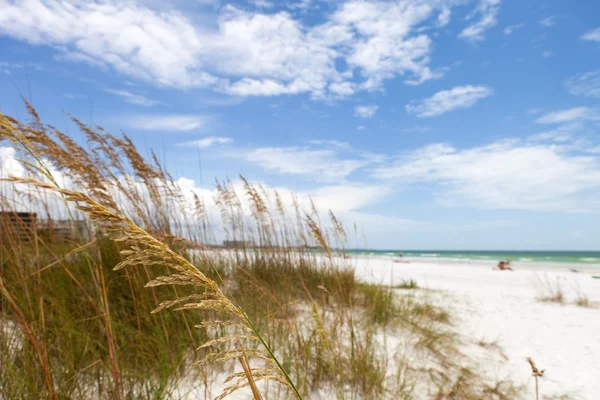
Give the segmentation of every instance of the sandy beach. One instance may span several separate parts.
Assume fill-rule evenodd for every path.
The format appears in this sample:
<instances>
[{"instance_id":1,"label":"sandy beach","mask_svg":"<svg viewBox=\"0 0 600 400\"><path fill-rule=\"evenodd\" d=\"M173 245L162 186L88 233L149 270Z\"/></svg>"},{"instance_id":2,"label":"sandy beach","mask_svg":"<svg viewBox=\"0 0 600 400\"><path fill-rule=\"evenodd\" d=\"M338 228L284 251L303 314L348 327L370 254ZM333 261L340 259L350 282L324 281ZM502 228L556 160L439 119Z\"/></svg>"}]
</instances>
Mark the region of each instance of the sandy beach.
<instances>
[{"instance_id":1,"label":"sandy beach","mask_svg":"<svg viewBox=\"0 0 600 400\"><path fill-rule=\"evenodd\" d=\"M576 300L584 296L592 303L600 303L600 279L593 279L591 275L599 275L591 269L576 274L568 269L546 268L542 265L513 265L514 271L496 271L488 264L466 264L414 261L407 263L397 263L390 257L366 257L353 257L352 263L361 280L386 284L398 284L405 280L413 279L423 288L445 291L449 296L448 307L454 312L456 326L464 337L463 352L477 361L479 365L479 372L495 380L512 380L516 385L526 385L526 398L535 398L535 384L526 358L530 356L545 373L540 382L540 398L596 399L600 390L598 375L600 368L600 348L597 344L600 330L600 308L582 307L575 304ZM538 299L547 295L548 285L559 286L564 294L564 303L544 302ZM497 348L498 357L491 358L489 352L481 352L479 343L486 343Z\"/></svg>"}]
</instances>

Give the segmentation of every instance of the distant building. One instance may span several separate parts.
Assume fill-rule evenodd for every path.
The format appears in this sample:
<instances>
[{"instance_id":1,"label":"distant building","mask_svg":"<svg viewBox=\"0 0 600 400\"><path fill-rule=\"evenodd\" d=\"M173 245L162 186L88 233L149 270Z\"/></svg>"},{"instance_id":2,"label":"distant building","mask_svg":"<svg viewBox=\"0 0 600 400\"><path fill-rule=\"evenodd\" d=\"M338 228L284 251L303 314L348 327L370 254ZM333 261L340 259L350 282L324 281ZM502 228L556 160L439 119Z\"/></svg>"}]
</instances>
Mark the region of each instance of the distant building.
<instances>
[{"instance_id":1,"label":"distant building","mask_svg":"<svg viewBox=\"0 0 600 400\"><path fill-rule=\"evenodd\" d=\"M251 246L250 242L238 240L224 240L223 242L223 246L227 248L243 248Z\"/></svg>"},{"instance_id":2,"label":"distant building","mask_svg":"<svg viewBox=\"0 0 600 400\"><path fill-rule=\"evenodd\" d=\"M86 220L53 220L49 219L38 222L38 234L52 239L66 239L70 240L77 239L82 239L87 240L91 237L90 228Z\"/></svg>"},{"instance_id":3,"label":"distant building","mask_svg":"<svg viewBox=\"0 0 600 400\"><path fill-rule=\"evenodd\" d=\"M0 212L0 241L4 240L4 237L10 237L17 238L21 241L28 241L33 239L37 231L37 213L21 212Z\"/></svg>"}]
</instances>

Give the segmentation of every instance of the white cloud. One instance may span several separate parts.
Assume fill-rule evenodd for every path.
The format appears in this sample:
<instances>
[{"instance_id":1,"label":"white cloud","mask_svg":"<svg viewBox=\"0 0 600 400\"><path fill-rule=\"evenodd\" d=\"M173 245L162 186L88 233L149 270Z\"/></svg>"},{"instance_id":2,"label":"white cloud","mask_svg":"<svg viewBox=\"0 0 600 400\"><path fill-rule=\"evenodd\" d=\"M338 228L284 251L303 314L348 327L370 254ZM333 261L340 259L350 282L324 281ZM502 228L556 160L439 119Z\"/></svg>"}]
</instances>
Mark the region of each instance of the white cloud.
<instances>
[{"instance_id":1,"label":"white cloud","mask_svg":"<svg viewBox=\"0 0 600 400\"><path fill-rule=\"evenodd\" d=\"M249 78L244 78L224 88L223 87L223 92L230 94L241 96L276 96L284 94L296 94L300 92L300 88L293 85L287 86L271 79L260 80Z\"/></svg>"},{"instance_id":2,"label":"white cloud","mask_svg":"<svg viewBox=\"0 0 600 400\"><path fill-rule=\"evenodd\" d=\"M451 10L448 8L442 8L442 9L439 15L438 14L437 26L441 28L441 27L445 27L450 22L451 14Z\"/></svg>"},{"instance_id":3,"label":"white cloud","mask_svg":"<svg viewBox=\"0 0 600 400\"><path fill-rule=\"evenodd\" d=\"M408 184L435 185L437 202L444 206L492 209L557 210L570 211L580 211L599 208L596 200L600 192L600 160L596 157L578 154L554 143L524 142L517 140L503 140L484 146L462 149L458 149L443 143L426 146L399 157L394 163L375 169L376 178Z\"/></svg>"},{"instance_id":4,"label":"white cloud","mask_svg":"<svg viewBox=\"0 0 600 400\"><path fill-rule=\"evenodd\" d=\"M23 166L19 163L17 159L15 150L10 147L4 146L0 148L0 179L5 179L12 175L20 176L25 174L25 170ZM0 184L5 185L5 183L3 182Z\"/></svg>"},{"instance_id":5,"label":"white cloud","mask_svg":"<svg viewBox=\"0 0 600 400\"><path fill-rule=\"evenodd\" d=\"M565 85L570 93L576 95L580 95L597 98L600 98L600 70L596 70L574 76L568 79L565 83Z\"/></svg>"},{"instance_id":6,"label":"white cloud","mask_svg":"<svg viewBox=\"0 0 600 400\"><path fill-rule=\"evenodd\" d=\"M22 71L26 72L33 71L39 71L43 70L42 65L35 63L30 62L22 63L12 63L0 61L0 71L7 74L11 74L11 72Z\"/></svg>"},{"instance_id":7,"label":"white cloud","mask_svg":"<svg viewBox=\"0 0 600 400\"><path fill-rule=\"evenodd\" d=\"M266 0L251 0L251 3L257 7L262 8L271 8L275 5L270 1Z\"/></svg>"},{"instance_id":8,"label":"white cloud","mask_svg":"<svg viewBox=\"0 0 600 400\"><path fill-rule=\"evenodd\" d=\"M266 170L282 174L299 175L326 182L343 180L357 170L369 164L368 160L357 158L340 158L337 150L333 149L316 149L308 147L267 147L263 148L258 148L241 154L242 158L251 163L257 165Z\"/></svg>"},{"instance_id":9,"label":"white cloud","mask_svg":"<svg viewBox=\"0 0 600 400\"><path fill-rule=\"evenodd\" d=\"M0 5L0 33L37 45L51 45L64 55L72 59L85 60L90 63L110 66L120 73L157 84L177 87L204 86L215 83L215 78L199 69L198 54L202 47L199 33L185 16L175 11L163 12L155 11L132 2L105 1L101 2L83 1L28 0L16 2L3 1Z\"/></svg>"},{"instance_id":10,"label":"white cloud","mask_svg":"<svg viewBox=\"0 0 600 400\"><path fill-rule=\"evenodd\" d=\"M385 2L381 1L367 2L355 0L347 2L340 6L327 23L313 30L314 34L326 42L334 44L337 51L343 53L350 68L356 69L365 80L359 85L363 89L370 90L379 88L384 80L409 72L413 76L405 81L410 84L418 84L427 80L440 78L441 73L431 70L428 65L431 40L427 35L414 33L417 26L436 14L436 5L441 7L440 14L446 14L444 2Z\"/></svg>"},{"instance_id":11,"label":"white cloud","mask_svg":"<svg viewBox=\"0 0 600 400\"><path fill-rule=\"evenodd\" d=\"M536 120L537 123L548 124L562 123L574 121L579 120L596 120L600 118L600 116L597 112L593 110L588 107L575 107L567 109L552 112L545 114Z\"/></svg>"},{"instance_id":12,"label":"white cloud","mask_svg":"<svg viewBox=\"0 0 600 400\"><path fill-rule=\"evenodd\" d=\"M357 130L364 130L367 128L363 125L358 125L357 128Z\"/></svg>"},{"instance_id":13,"label":"white cloud","mask_svg":"<svg viewBox=\"0 0 600 400\"><path fill-rule=\"evenodd\" d=\"M230 5L223 6L209 19L216 22L209 24L171 8L151 9L148 4L131 1L31 0L16 2L1 0L0 5L0 34L37 45L52 46L60 59L87 63L93 66L114 70L126 76L160 86L180 88L211 87L220 92L243 96L273 96L287 94L308 93L317 98L348 96L360 90L380 90L384 80L403 75L407 84L416 84L441 77L443 70L435 71L429 67L432 38L418 29L436 16L440 25L447 23L454 0L374 2L351 0L337 6L320 25L307 25L287 12L244 11ZM256 0L257 5L268 6L270 1ZM345 60L345 67L336 66L337 60Z\"/></svg>"},{"instance_id":14,"label":"white cloud","mask_svg":"<svg viewBox=\"0 0 600 400\"><path fill-rule=\"evenodd\" d=\"M583 130L583 124L580 122L571 122L567 123L561 124L554 128L553 129L528 136L526 140L536 142L543 141L548 141L552 142L563 143L571 141L577 132Z\"/></svg>"},{"instance_id":15,"label":"white cloud","mask_svg":"<svg viewBox=\"0 0 600 400\"><path fill-rule=\"evenodd\" d=\"M540 20L539 22L542 26L549 27L553 26L556 24L556 20L554 16L550 16Z\"/></svg>"},{"instance_id":16,"label":"white cloud","mask_svg":"<svg viewBox=\"0 0 600 400\"><path fill-rule=\"evenodd\" d=\"M228 137L223 137L211 136L206 138L185 142L178 144L181 146L189 147L206 148L216 145L221 145L230 143L234 140Z\"/></svg>"},{"instance_id":17,"label":"white cloud","mask_svg":"<svg viewBox=\"0 0 600 400\"><path fill-rule=\"evenodd\" d=\"M485 86L478 86L468 85L466 86L457 86L450 90L446 90L435 93L432 97L427 98L419 102L406 105L406 111L410 114L414 114L420 118L437 116L453 110L469 108L473 106L480 100L492 95L494 91L490 88Z\"/></svg>"},{"instance_id":18,"label":"white cloud","mask_svg":"<svg viewBox=\"0 0 600 400\"><path fill-rule=\"evenodd\" d=\"M403 132L410 133L422 133L431 131L431 127L422 125L418 125L411 127L402 129L401 131Z\"/></svg>"},{"instance_id":19,"label":"white cloud","mask_svg":"<svg viewBox=\"0 0 600 400\"><path fill-rule=\"evenodd\" d=\"M313 202L325 227L329 218L327 214L329 210L335 213L337 218L348 227L355 223L368 234L384 231L384 232L404 230L408 227L415 228L423 224L417 221L375 214L366 214L360 211L362 208L379 202L391 193L390 186L379 184L368 184L352 182L321 186L306 190L299 191L284 187L275 187L262 182L250 181L255 185L259 185L263 193L272 200L276 190L285 209L292 213L296 200L300 209L310 213ZM215 201L217 197L217 190L197 186L195 180L180 176L174 183L181 193L180 204L189 209L195 208L194 193L203 201L206 212L213 227L216 240L224 239L224 233L221 228L221 215ZM19 210L37 210L43 214L42 206L28 197L26 188L21 187L21 195L16 193L12 184L0 181L0 194L20 205ZM12 147L0 147L0 179L10 175L23 176L25 172ZM251 205L245 193L244 182L235 178L231 183L233 189L238 195L242 209L246 215L250 215ZM64 211L63 202L58 196L44 196L44 201L50 201L55 218ZM145 199L149 195L143 184L136 182L133 176L125 176L118 179L138 188L138 195ZM61 186L69 188L75 187L72 183L64 180L59 171L50 170ZM185 209L179 210L173 209L172 219L180 219L189 223L191 221L180 213L185 213ZM115 197L122 200L120 204L123 210L132 210L127 199L117 193ZM151 211L153 206L150 201L148 206ZM107 185L110 192L112 185Z\"/></svg>"},{"instance_id":20,"label":"white cloud","mask_svg":"<svg viewBox=\"0 0 600 400\"><path fill-rule=\"evenodd\" d=\"M142 130L161 131L180 131L184 132L196 130L202 128L208 122L209 118L205 116L171 114L167 115L142 115L127 117L124 122L131 128Z\"/></svg>"},{"instance_id":21,"label":"white cloud","mask_svg":"<svg viewBox=\"0 0 600 400\"><path fill-rule=\"evenodd\" d=\"M353 148L352 147L349 143L336 140L310 140L309 143L315 145L320 145L329 146L335 148L347 150L351 150Z\"/></svg>"},{"instance_id":22,"label":"white cloud","mask_svg":"<svg viewBox=\"0 0 600 400\"><path fill-rule=\"evenodd\" d=\"M524 23L520 23L518 24L510 25L504 28L503 33L506 35L510 35L516 30L523 28L525 25Z\"/></svg>"},{"instance_id":23,"label":"white cloud","mask_svg":"<svg viewBox=\"0 0 600 400\"><path fill-rule=\"evenodd\" d=\"M459 37L473 42L485 40L484 32L497 24L497 18L500 8L501 0L480 0L480 1L474 13L469 18L473 18L475 14L479 15L480 19L463 29L459 35Z\"/></svg>"},{"instance_id":24,"label":"white cloud","mask_svg":"<svg viewBox=\"0 0 600 400\"><path fill-rule=\"evenodd\" d=\"M591 41L600 42L600 26L599 28L593 29L588 31L581 36L581 39L584 40Z\"/></svg>"},{"instance_id":25,"label":"white cloud","mask_svg":"<svg viewBox=\"0 0 600 400\"><path fill-rule=\"evenodd\" d=\"M131 91L123 90L106 89L105 91L123 98L125 102L132 104L139 105L147 107L151 107L156 105L163 104L162 102L156 100L150 99L142 95L130 92Z\"/></svg>"},{"instance_id":26,"label":"white cloud","mask_svg":"<svg viewBox=\"0 0 600 400\"><path fill-rule=\"evenodd\" d=\"M530 108L527 113L531 115L535 115L539 114L545 110L542 108Z\"/></svg>"},{"instance_id":27,"label":"white cloud","mask_svg":"<svg viewBox=\"0 0 600 400\"><path fill-rule=\"evenodd\" d=\"M553 55L552 51L546 50L542 52L542 57L547 58L552 56Z\"/></svg>"},{"instance_id":28,"label":"white cloud","mask_svg":"<svg viewBox=\"0 0 600 400\"><path fill-rule=\"evenodd\" d=\"M345 96L349 96L355 93L355 85L350 82L343 82L339 83L335 82L329 85L329 91L333 93L335 95Z\"/></svg>"},{"instance_id":29,"label":"white cloud","mask_svg":"<svg viewBox=\"0 0 600 400\"><path fill-rule=\"evenodd\" d=\"M391 192L388 186L382 185L367 185L355 183L346 183L348 184L327 186L307 192L308 197L312 198L319 210L329 210L341 212L361 209L367 205L375 203L380 200ZM339 204L340 202L345 204Z\"/></svg>"},{"instance_id":30,"label":"white cloud","mask_svg":"<svg viewBox=\"0 0 600 400\"><path fill-rule=\"evenodd\" d=\"M362 118L372 118L375 114L379 106L375 105L359 105L354 108L354 114L359 117Z\"/></svg>"}]
</instances>

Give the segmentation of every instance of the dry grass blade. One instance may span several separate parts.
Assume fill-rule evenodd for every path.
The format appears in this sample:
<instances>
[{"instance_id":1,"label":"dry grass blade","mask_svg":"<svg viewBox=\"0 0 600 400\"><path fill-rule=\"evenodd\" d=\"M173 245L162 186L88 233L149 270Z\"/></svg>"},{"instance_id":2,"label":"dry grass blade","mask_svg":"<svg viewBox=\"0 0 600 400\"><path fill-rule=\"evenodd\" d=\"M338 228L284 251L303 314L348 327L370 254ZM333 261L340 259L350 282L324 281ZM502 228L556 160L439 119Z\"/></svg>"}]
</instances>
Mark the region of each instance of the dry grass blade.
<instances>
[{"instance_id":1,"label":"dry grass blade","mask_svg":"<svg viewBox=\"0 0 600 400\"><path fill-rule=\"evenodd\" d=\"M529 357L526 359L530 365L532 371L532 375L533 375L535 379L536 391L536 400L540 399L539 398L539 385L538 380L539 378L544 376L544 371L546 370L539 370L536 366L535 362L532 360L533 359Z\"/></svg>"},{"instance_id":2,"label":"dry grass blade","mask_svg":"<svg viewBox=\"0 0 600 400\"><path fill-rule=\"evenodd\" d=\"M331 252L323 233L318 224L309 214L305 214L307 224L310 230L310 232L314 239L316 239L319 244L323 249L326 253L329 259L332 257Z\"/></svg>"}]
</instances>

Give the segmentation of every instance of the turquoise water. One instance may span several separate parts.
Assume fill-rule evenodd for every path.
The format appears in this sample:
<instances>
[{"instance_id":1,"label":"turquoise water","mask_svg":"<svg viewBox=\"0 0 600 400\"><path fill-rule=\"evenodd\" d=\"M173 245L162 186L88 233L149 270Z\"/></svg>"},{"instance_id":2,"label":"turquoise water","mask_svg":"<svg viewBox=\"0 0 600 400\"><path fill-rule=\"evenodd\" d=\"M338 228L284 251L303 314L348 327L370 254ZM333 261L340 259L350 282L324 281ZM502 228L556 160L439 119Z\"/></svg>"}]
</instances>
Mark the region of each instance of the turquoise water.
<instances>
[{"instance_id":1,"label":"turquoise water","mask_svg":"<svg viewBox=\"0 0 600 400\"><path fill-rule=\"evenodd\" d=\"M384 256L398 257L401 253L405 258L422 259L432 259L464 261L496 262L500 260L509 260L524 263L557 263L591 265L600 265L600 251L465 251L441 251L429 250L425 251L417 250L377 250L359 249L350 252L359 255Z\"/></svg>"}]
</instances>

